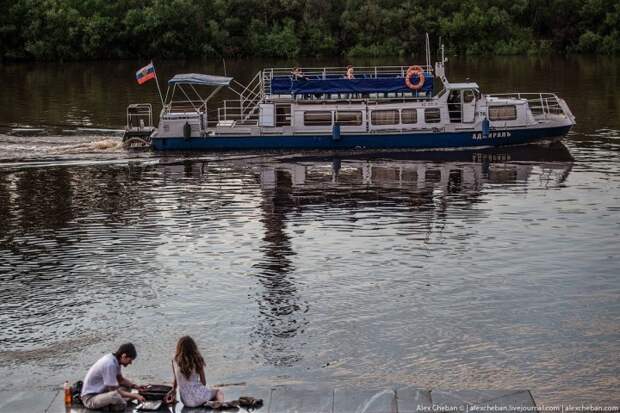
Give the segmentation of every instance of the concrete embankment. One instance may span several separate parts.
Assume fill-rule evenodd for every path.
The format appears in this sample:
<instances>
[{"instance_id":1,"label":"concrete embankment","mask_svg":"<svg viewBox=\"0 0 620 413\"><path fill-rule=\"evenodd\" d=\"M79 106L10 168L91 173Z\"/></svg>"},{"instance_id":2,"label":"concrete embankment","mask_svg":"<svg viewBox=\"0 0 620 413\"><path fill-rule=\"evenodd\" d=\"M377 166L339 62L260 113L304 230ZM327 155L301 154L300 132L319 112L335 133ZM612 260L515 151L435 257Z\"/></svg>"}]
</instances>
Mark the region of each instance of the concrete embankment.
<instances>
[{"instance_id":1,"label":"concrete embankment","mask_svg":"<svg viewBox=\"0 0 620 413\"><path fill-rule=\"evenodd\" d=\"M455 391L443 390L426 390L413 387L390 387L374 389L347 388L327 389L308 388L301 386L283 386L271 388L260 388L249 386L236 386L225 389L226 399L230 400L245 395L263 399L263 407L255 411L267 413L390 413L487 412L491 411L512 412L534 412L537 406L529 390L460 390ZM80 406L65 407L61 391L0 392L0 412L5 413L57 413L86 413L90 411ZM174 409L162 407L161 411L181 412L183 408L182 403L177 403ZM210 409L193 408L192 413L214 412ZM244 413L248 411L240 407L239 412ZM135 411L131 404L127 411Z\"/></svg>"}]
</instances>

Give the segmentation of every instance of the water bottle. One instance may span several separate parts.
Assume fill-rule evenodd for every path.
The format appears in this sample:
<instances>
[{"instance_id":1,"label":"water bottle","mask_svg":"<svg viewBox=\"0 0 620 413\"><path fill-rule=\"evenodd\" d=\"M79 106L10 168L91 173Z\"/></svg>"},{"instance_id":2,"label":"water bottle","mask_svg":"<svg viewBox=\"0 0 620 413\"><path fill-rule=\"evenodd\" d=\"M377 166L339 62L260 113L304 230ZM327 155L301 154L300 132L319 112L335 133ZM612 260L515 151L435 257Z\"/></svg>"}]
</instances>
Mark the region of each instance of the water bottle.
<instances>
[{"instance_id":1,"label":"water bottle","mask_svg":"<svg viewBox=\"0 0 620 413\"><path fill-rule=\"evenodd\" d=\"M72 403L72 395L71 386L70 386L68 381L65 381L64 386L64 399L65 405L71 405Z\"/></svg>"}]
</instances>

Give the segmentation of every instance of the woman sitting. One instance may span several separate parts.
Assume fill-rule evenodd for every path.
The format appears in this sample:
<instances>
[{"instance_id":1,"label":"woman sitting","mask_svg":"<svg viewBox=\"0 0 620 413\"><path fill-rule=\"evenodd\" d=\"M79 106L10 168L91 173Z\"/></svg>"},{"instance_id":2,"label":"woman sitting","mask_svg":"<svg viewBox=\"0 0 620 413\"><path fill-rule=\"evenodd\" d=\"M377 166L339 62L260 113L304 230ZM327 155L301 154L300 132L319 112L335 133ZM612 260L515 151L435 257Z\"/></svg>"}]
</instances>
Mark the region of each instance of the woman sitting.
<instances>
[{"instance_id":1,"label":"woman sitting","mask_svg":"<svg viewBox=\"0 0 620 413\"><path fill-rule=\"evenodd\" d=\"M166 397L166 402L170 402L174 401L176 390L178 388L180 395L181 402L188 407L195 407L208 404L213 401L221 404L224 400L224 393L219 389L211 388L207 387L204 368L206 364L193 339L189 336L184 336L179 339L176 347L176 353L172 362L173 376L173 388Z\"/></svg>"}]
</instances>

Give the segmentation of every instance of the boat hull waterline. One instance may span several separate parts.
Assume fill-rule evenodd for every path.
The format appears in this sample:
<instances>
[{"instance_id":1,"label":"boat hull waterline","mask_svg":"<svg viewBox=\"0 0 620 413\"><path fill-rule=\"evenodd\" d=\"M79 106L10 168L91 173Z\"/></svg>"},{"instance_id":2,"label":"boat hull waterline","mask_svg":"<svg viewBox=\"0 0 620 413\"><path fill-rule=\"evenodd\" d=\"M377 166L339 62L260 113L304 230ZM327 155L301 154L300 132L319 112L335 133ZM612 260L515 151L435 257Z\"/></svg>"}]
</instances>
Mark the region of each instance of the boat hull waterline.
<instances>
[{"instance_id":1,"label":"boat hull waterline","mask_svg":"<svg viewBox=\"0 0 620 413\"><path fill-rule=\"evenodd\" d=\"M462 132L436 132L432 131L411 133L371 134L341 134L337 139L331 134L324 134L256 136L246 135L234 136L178 137L158 137L154 136L151 140L151 146L154 150L179 151L206 150L238 150L291 149L427 149L448 149L519 145L560 139L568 133L572 125L551 127L492 130L486 137L482 132L473 130Z\"/></svg>"}]
</instances>

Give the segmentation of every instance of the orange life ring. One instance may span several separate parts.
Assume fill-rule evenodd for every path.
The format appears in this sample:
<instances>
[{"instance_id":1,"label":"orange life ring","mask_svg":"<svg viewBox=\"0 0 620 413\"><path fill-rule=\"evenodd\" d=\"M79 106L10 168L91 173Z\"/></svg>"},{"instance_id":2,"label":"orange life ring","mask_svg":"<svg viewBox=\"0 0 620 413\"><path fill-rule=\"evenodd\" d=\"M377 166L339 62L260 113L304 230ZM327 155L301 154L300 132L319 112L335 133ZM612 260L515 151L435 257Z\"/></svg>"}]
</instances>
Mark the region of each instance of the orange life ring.
<instances>
[{"instance_id":1,"label":"orange life ring","mask_svg":"<svg viewBox=\"0 0 620 413\"><path fill-rule=\"evenodd\" d=\"M407 70L405 77L405 82L406 86L412 90L416 91L421 89L425 82L424 70L421 66L415 65L411 65ZM411 79L414 75L418 75L418 81L414 84Z\"/></svg>"}]
</instances>

